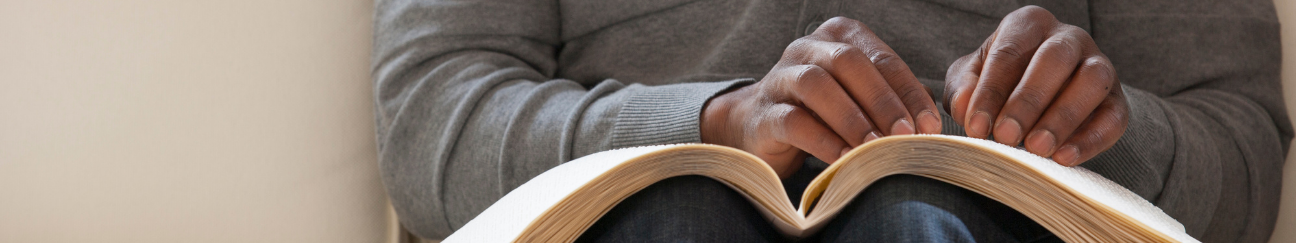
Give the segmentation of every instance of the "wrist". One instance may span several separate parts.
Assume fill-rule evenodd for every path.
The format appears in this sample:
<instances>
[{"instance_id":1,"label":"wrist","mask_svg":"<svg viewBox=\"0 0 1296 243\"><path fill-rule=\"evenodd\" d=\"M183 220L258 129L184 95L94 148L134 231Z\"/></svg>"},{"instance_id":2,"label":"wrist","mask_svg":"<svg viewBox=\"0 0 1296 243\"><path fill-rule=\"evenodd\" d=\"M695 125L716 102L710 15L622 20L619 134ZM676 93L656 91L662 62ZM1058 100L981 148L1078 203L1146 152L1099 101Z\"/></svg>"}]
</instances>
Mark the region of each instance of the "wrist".
<instances>
[{"instance_id":1,"label":"wrist","mask_svg":"<svg viewBox=\"0 0 1296 243\"><path fill-rule=\"evenodd\" d=\"M722 91L708 100L703 106L700 118L700 125L699 129L701 141L704 143L734 147L736 145L730 143L731 132L729 130L729 118L732 106L736 103L736 90L742 88L733 88L730 90Z\"/></svg>"}]
</instances>

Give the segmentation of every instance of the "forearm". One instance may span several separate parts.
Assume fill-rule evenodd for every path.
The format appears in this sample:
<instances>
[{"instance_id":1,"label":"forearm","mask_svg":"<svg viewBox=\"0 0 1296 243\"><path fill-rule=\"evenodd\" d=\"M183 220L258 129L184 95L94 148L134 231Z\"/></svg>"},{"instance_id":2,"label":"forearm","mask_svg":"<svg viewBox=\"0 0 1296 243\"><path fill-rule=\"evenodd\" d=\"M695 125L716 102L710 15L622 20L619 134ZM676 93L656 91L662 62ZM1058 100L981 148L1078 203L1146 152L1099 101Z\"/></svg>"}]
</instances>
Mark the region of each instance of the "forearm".
<instances>
[{"instance_id":1,"label":"forearm","mask_svg":"<svg viewBox=\"0 0 1296 243\"><path fill-rule=\"evenodd\" d=\"M425 237L437 238L447 235L508 192L543 171L580 156L614 148L655 144L699 142L698 123L702 105L711 95L742 80L657 86L625 85L614 80L606 80L588 88L572 80L550 79L510 56L498 53L470 50L451 52L408 69L387 69L394 72L410 72L418 75L379 74L378 85L380 111L378 115L378 135L382 169L389 193L407 227Z\"/></svg>"},{"instance_id":2,"label":"forearm","mask_svg":"<svg viewBox=\"0 0 1296 243\"><path fill-rule=\"evenodd\" d=\"M1278 24L1271 0L1231 1L1226 8L1214 1L1090 1L1094 35L1100 46L1116 65L1122 83L1145 92L1137 98L1131 91L1131 107L1140 102L1147 112L1135 112L1126 136L1106 156L1112 161L1096 163L1107 167L1094 169L1134 190L1183 223L1188 233L1206 242L1263 242L1270 235L1276 214L1282 166L1293 131L1283 101L1279 75L1281 58ZM1158 123L1151 129L1136 129L1137 117L1164 118L1167 130ZM1129 170L1130 176L1120 175L1118 170ZM1141 175L1152 179L1135 179Z\"/></svg>"},{"instance_id":3,"label":"forearm","mask_svg":"<svg viewBox=\"0 0 1296 243\"><path fill-rule=\"evenodd\" d=\"M1133 116L1125 135L1114 147L1082 165L1113 180L1152 202L1185 225L1190 234L1207 239L1234 239L1247 235L1267 235L1267 233L1249 233L1240 231L1267 231L1272 228L1284 155L1282 146L1284 137L1268 112L1252 100L1237 94L1215 90L1188 91L1166 98L1160 98L1134 88L1127 88Z\"/></svg>"},{"instance_id":4,"label":"forearm","mask_svg":"<svg viewBox=\"0 0 1296 243\"><path fill-rule=\"evenodd\" d=\"M1103 175L1150 201L1154 201L1160 196L1174 157L1175 144L1174 140L1176 136L1164 109L1164 102L1154 95L1130 86L1123 86L1129 106L1130 112L1129 124L1124 134L1113 147L1095 157L1081 166Z\"/></svg>"}]
</instances>

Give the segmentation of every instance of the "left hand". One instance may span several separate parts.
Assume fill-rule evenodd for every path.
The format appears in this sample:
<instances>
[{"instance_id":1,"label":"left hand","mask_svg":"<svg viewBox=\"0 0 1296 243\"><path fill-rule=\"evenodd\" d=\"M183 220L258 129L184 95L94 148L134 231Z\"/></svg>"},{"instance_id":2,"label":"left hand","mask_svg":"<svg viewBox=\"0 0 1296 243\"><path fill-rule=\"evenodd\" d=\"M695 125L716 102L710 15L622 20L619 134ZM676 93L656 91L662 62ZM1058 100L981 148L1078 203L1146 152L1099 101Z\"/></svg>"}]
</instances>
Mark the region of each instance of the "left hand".
<instances>
[{"instance_id":1,"label":"left hand","mask_svg":"<svg viewBox=\"0 0 1296 243\"><path fill-rule=\"evenodd\" d=\"M995 31L978 50L955 61L947 72L945 93L946 109L966 130L968 136L984 139L993 134L995 141L1012 146L1024 143L1029 152L1045 157L1050 157L1060 165L1075 166L1110 148L1123 134L1128 123L1128 106L1113 66L1086 31L1078 27L1060 22L1048 11L1036 6L1026 6L1007 15Z\"/></svg>"}]
</instances>

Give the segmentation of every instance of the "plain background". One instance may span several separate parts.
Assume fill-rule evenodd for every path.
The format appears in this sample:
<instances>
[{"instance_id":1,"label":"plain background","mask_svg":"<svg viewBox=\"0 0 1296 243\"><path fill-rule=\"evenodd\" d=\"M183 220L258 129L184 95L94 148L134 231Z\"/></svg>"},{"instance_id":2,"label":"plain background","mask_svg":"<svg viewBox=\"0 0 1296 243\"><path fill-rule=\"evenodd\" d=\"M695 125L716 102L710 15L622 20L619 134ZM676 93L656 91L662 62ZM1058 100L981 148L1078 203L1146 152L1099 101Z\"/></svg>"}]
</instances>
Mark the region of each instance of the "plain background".
<instances>
[{"instance_id":1,"label":"plain background","mask_svg":"<svg viewBox=\"0 0 1296 243\"><path fill-rule=\"evenodd\" d=\"M149 0L75 1L59 0L0 0L0 242L379 242L389 235L385 196L378 177L373 130L371 83L368 74L373 2L361 0L191 0L175 1Z\"/></svg>"},{"instance_id":2,"label":"plain background","mask_svg":"<svg viewBox=\"0 0 1296 243\"><path fill-rule=\"evenodd\" d=\"M373 136L372 91L368 73L372 2L361 0L197 0L175 1L147 0L75 1L0 0L0 242L379 242L391 240L395 232L378 176ZM1272 242L1296 242L1296 166L1287 166L1282 209ZM1296 104L1296 24L1284 25L1284 85L1289 109ZM1296 23L1296 2L1285 0L1276 2L1283 22Z\"/></svg>"}]
</instances>

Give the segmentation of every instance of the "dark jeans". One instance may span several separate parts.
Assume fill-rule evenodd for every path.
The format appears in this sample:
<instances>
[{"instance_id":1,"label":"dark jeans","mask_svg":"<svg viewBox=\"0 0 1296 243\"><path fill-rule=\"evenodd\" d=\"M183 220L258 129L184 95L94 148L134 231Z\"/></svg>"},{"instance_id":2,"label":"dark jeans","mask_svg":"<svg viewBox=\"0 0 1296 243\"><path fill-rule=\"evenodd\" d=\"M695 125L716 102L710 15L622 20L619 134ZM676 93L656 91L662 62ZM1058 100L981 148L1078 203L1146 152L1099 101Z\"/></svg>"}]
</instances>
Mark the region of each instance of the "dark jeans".
<instances>
[{"instance_id":1,"label":"dark jeans","mask_svg":"<svg viewBox=\"0 0 1296 243\"><path fill-rule=\"evenodd\" d=\"M889 176L873 184L858 196L819 233L801 241L808 242L1062 242L1058 238L1027 217L998 202L959 187L928 178L908 175ZM744 197L718 181L703 176L684 176L663 180L635 194L616 206L582 235L578 242L781 242L790 241L780 235ZM795 204L810 180L827 166L822 162L812 159L795 175L783 182Z\"/></svg>"}]
</instances>

